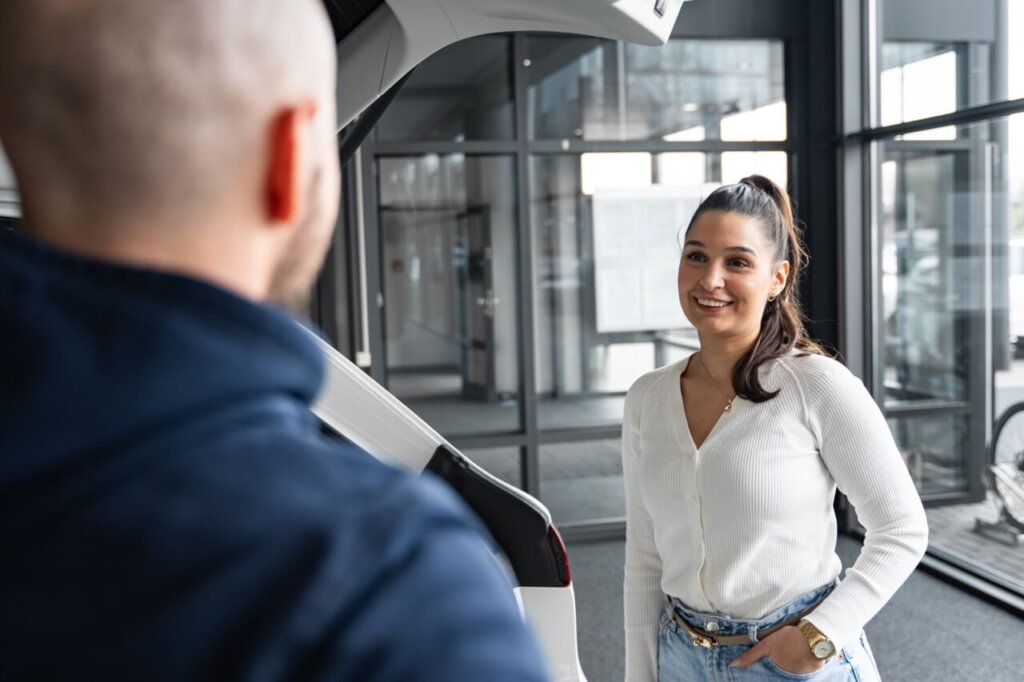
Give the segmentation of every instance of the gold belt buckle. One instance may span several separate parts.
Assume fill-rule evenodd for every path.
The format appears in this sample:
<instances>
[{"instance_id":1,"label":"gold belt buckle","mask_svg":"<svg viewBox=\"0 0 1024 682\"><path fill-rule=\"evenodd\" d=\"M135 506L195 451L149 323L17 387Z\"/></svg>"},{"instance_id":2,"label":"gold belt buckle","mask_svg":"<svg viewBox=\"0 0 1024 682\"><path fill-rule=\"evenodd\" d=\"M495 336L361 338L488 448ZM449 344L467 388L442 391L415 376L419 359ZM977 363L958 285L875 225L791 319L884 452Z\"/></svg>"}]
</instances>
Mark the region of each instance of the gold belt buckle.
<instances>
[{"instance_id":1,"label":"gold belt buckle","mask_svg":"<svg viewBox=\"0 0 1024 682\"><path fill-rule=\"evenodd\" d=\"M693 645L703 647L709 649L714 646L714 642L710 638L700 635L696 634L692 634Z\"/></svg>"},{"instance_id":2,"label":"gold belt buckle","mask_svg":"<svg viewBox=\"0 0 1024 682\"><path fill-rule=\"evenodd\" d=\"M672 617L676 622L691 638L693 646L698 646L709 649L713 647L717 644L713 638L702 635L692 629L680 616L677 612L673 611Z\"/></svg>"}]
</instances>

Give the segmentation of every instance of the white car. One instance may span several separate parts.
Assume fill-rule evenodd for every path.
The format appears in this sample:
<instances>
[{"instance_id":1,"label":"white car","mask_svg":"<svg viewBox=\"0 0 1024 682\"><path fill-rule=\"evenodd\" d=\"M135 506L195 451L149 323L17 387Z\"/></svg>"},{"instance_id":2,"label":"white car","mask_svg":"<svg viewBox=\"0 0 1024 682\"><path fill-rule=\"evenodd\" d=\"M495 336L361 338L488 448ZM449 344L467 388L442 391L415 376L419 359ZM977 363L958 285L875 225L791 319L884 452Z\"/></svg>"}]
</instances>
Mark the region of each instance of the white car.
<instances>
[{"instance_id":1,"label":"white car","mask_svg":"<svg viewBox=\"0 0 1024 682\"><path fill-rule=\"evenodd\" d=\"M511 566L518 584L516 591L524 612L539 638L552 679L560 682L585 681L577 650L575 602L566 549L544 504L494 477L465 457L401 402L333 348L321 341L328 360L328 381L314 409L322 421L349 440L377 456L416 471L429 470L448 481L485 523ZM423 59L458 40L489 33L517 31L549 31L584 34L651 45L666 43L684 0L386 0L325 0L338 42L338 112L340 125L349 127L340 143L343 160L356 149L389 103L402 79Z\"/></svg>"}]
</instances>

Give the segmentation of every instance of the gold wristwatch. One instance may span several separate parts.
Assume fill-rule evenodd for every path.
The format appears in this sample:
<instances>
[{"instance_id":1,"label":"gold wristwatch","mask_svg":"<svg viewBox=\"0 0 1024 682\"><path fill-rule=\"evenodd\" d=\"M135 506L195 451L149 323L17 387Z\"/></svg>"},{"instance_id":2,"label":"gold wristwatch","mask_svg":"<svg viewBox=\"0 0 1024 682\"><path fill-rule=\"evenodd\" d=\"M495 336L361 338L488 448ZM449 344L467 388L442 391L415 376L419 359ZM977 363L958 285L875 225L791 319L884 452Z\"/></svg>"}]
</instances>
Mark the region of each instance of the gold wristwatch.
<instances>
[{"instance_id":1,"label":"gold wristwatch","mask_svg":"<svg viewBox=\"0 0 1024 682\"><path fill-rule=\"evenodd\" d=\"M819 660L826 660L834 655L836 651L833 643L810 622L803 618L799 623L799 629L806 639L810 648L812 655Z\"/></svg>"}]
</instances>

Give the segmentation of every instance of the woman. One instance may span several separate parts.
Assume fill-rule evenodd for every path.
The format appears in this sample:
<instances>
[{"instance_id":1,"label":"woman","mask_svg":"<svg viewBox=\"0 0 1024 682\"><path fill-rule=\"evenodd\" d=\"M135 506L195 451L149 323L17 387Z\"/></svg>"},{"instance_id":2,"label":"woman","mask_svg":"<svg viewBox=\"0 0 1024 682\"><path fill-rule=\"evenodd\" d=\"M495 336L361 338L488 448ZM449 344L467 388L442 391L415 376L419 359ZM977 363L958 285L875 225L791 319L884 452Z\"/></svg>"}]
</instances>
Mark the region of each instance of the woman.
<instances>
[{"instance_id":1,"label":"woman","mask_svg":"<svg viewBox=\"0 0 1024 682\"><path fill-rule=\"evenodd\" d=\"M915 568L927 545L927 525L922 505L883 416L861 382L806 337L796 296L796 282L804 256L787 194L767 178L754 176L716 190L703 201L688 225L677 280L682 311L698 331L701 350L684 360L642 376L627 393L623 429L623 462L627 510L625 601L627 681L812 679L873 681L880 679L862 629ZM865 548L840 585L833 501L837 488L848 496L866 530Z\"/></svg>"}]
</instances>

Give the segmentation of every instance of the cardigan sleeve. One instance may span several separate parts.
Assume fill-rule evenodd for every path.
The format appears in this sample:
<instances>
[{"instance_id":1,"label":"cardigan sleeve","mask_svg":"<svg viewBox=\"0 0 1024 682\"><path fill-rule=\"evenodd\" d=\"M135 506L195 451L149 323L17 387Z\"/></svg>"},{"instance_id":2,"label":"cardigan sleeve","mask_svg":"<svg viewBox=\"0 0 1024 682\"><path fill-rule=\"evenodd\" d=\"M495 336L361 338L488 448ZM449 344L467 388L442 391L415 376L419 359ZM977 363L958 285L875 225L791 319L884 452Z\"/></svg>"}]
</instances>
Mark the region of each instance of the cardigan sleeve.
<instances>
[{"instance_id":1,"label":"cardigan sleeve","mask_svg":"<svg viewBox=\"0 0 1024 682\"><path fill-rule=\"evenodd\" d=\"M626 532L624 594L624 610L626 653L626 682L648 682L657 679L657 668L659 617L666 600L660 588L662 566L661 560L655 545L652 519L643 501L640 484L640 469L639 432L642 401L650 383L644 377L632 386L626 397L622 433L622 461L626 510Z\"/></svg>"},{"instance_id":2,"label":"cardigan sleeve","mask_svg":"<svg viewBox=\"0 0 1024 682\"><path fill-rule=\"evenodd\" d=\"M927 519L920 498L883 414L862 383L842 365L829 358L802 358L814 369L804 373L808 419L819 444L821 458L841 491L848 497L866 531L864 545L857 559L835 591L806 618L840 648L854 640L868 621L881 609L917 566L928 545Z\"/></svg>"}]
</instances>

